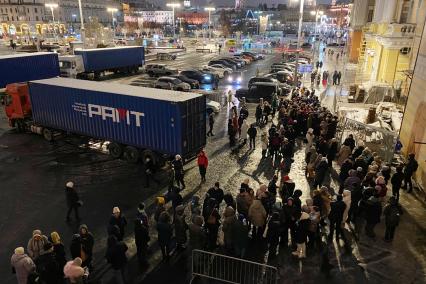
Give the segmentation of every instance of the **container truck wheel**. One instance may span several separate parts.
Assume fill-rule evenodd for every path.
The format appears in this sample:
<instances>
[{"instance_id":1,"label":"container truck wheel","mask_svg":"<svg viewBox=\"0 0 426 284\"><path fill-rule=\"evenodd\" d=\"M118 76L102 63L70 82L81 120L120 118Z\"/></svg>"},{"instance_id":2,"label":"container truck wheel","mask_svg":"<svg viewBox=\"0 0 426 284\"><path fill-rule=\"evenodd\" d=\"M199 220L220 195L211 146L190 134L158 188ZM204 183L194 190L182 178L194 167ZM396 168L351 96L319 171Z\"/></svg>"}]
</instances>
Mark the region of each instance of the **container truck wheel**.
<instances>
[{"instance_id":1,"label":"container truck wheel","mask_svg":"<svg viewBox=\"0 0 426 284\"><path fill-rule=\"evenodd\" d=\"M108 147L111 157L116 158L120 158L122 156L123 152L123 147L119 144L115 142L111 142Z\"/></svg>"},{"instance_id":2,"label":"container truck wheel","mask_svg":"<svg viewBox=\"0 0 426 284\"><path fill-rule=\"evenodd\" d=\"M156 167L158 164L158 158L156 153L150 150L144 150L141 155L142 160L145 165L147 162L147 158L148 158L153 161L153 163Z\"/></svg>"},{"instance_id":3,"label":"container truck wheel","mask_svg":"<svg viewBox=\"0 0 426 284\"><path fill-rule=\"evenodd\" d=\"M126 146L124 152L124 156L127 162L132 163L136 163L138 162L140 157L140 153L138 149L132 146Z\"/></svg>"},{"instance_id":4,"label":"container truck wheel","mask_svg":"<svg viewBox=\"0 0 426 284\"><path fill-rule=\"evenodd\" d=\"M49 142L53 140L53 134L51 130L46 128L44 128L42 134L43 132L43 136L45 140L49 141Z\"/></svg>"}]
</instances>

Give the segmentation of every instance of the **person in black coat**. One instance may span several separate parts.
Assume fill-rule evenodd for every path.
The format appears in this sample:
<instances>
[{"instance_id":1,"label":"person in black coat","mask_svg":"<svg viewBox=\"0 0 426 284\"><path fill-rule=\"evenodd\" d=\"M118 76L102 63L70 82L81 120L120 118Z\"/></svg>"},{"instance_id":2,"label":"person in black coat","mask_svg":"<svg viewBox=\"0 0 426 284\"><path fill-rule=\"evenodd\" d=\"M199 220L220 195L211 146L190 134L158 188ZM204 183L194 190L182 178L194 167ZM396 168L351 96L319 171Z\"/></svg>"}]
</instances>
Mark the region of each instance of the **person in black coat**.
<instances>
[{"instance_id":1,"label":"person in black coat","mask_svg":"<svg viewBox=\"0 0 426 284\"><path fill-rule=\"evenodd\" d=\"M173 159L172 165L174 169L175 174L175 178L178 188L182 183L182 189L185 189L184 174L183 164L182 159L180 155L176 155L174 161Z\"/></svg>"},{"instance_id":2,"label":"person in black coat","mask_svg":"<svg viewBox=\"0 0 426 284\"><path fill-rule=\"evenodd\" d=\"M49 241L43 247L43 251L36 261L36 270L39 275L40 283L47 284L54 284L63 283L64 281L61 269L55 257L53 246Z\"/></svg>"},{"instance_id":3,"label":"person in black coat","mask_svg":"<svg viewBox=\"0 0 426 284\"><path fill-rule=\"evenodd\" d=\"M353 163L350 159L346 159L343 163L340 170L339 177L340 185L343 189L343 185L345 181L349 176L349 170L353 169Z\"/></svg>"},{"instance_id":4,"label":"person in black coat","mask_svg":"<svg viewBox=\"0 0 426 284\"><path fill-rule=\"evenodd\" d=\"M349 134L347 138L345 139L343 144L350 147L351 149L351 151L353 151L355 147L355 141L352 134Z\"/></svg>"},{"instance_id":5,"label":"person in black coat","mask_svg":"<svg viewBox=\"0 0 426 284\"><path fill-rule=\"evenodd\" d=\"M217 240L218 232L220 225L220 215L217 209L217 203L215 199L213 198L209 198L207 202L203 207L203 215L205 222L205 226L207 230L208 248L212 249L216 248L216 244Z\"/></svg>"},{"instance_id":6,"label":"person in black coat","mask_svg":"<svg viewBox=\"0 0 426 284\"><path fill-rule=\"evenodd\" d=\"M366 202L365 213L366 225L365 229L367 237L368 236L371 238L375 238L376 234L375 235L374 229L377 224L380 223L380 219L382 212L382 206L378 198L377 194L375 194L375 195L369 198Z\"/></svg>"},{"instance_id":7,"label":"person in black coat","mask_svg":"<svg viewBox=\"0 0 426 284\"><path fill-rule=\"evenodd\" d=\"M247 133L249 137L250 149L254 148L255 150L255 142L257 134L257 130L255 126L255 124L251 124L249 129L248 129Z\"/></svg>"},{"instance_id":8,"label":"person in black coat","mask_svg":"<svg viewBox=\"0 0 426 284\"><path fill-rule=\"evenodd\" d=\"M269 249L269 256L271 259L275 257L277 253L277 249L279 242L279 238L281 234L281 230L280 215L278 212L274 212L271 217L269 221L267 226L268 229L266 234L266 238L268 243Z\"/></svg>"},{"instance_id":9,"label":"person in black coat","mask_svg":"<svg viewBox=\"0 0 426 284\"><path fill-rule=\"evenodd\" d=\"M263 113L263 111L261 103L259 103L256 108L255 114L256 122L257 125L260 125Z\"/></svg>"},{"instance_id":10,"label":"person in black coat","mask_svg":"<svg viewBox=\"0 0 426 284\"><path fill-rule=\"evenodd\" d=\"M408 193L412 192L413 187L412 182L412 175L417 171L418 165L417 161L415 159L415 154L411 153L410 153L408 157L408 161L404 169L404 173L405 177L404 180L405 182L403 187L404 191L408 186Z\"/></svg>"},{"instance_id":11,"label":"person in black coat","mask_svg":"<svg viewBox=\"0 0 426 284\"><path fill-rule=\"evenodd\" d=\"M216 207L219 208L219 207L222 202L224 198L224 194L223 189L220 188L220 183L216 181L214 187L210 188L207 192L208 193L210 198L214 198L216 202Z\"/></svg>"},{"instance_id":12,"label":"person in black coat","mask_svg":"<svg viewBox=\"0 0 426 284\"><path fill-rule=\"evenodd\" d=\"M225 201L226 205L226 207L232 207L235 211L236 209L236 202L231 193L227 192L229 193L224 194L223 200Z\"/></svg>"},{"instance_id":13,"label":"person in black coat","mask_svg":"<svg viewBox=\"0 0 426 284\"><path fill-rule=\"evenodd\" d=\"M328 162L326 157L323 157L320 162L316 167L315 172L315 177L314 188L316 188L323 185L325 178L329 169Z\"/></svg>"},{"instance_id":14,"label":"person in black coat","mask_svg":"<svg viewBox=\"0 0 426 284\"><path fill-rule=\"evenodd\" d=\"M128 249L127 245L122 241L117 240L115 236L109 235L107 243L107 248L106 257L107 261L111 266L113 268L114 272L115 283L126 283L125 269L127 262L126 252Z\"/></svg>"},{"instance_id":15,"label":"person in black coat","mask_svg":"<svg viewBox=\"0 0 426 284\"><path fill-rule=\"evenodd\" d=\"M336 157L338 149L338 146L337 139L333 138L332 139L330 143L330 146L328 150L327 157L329 167L332 167L332 163Z\"/></svg>"},{"instance_id":16,"label":"person in black coat","mask_svg":"<svg viewBox=\"0 0 426 284\"><path fill-rule=\"evenodd\" d=\"M60 235L56 232L52 232L50 235L49 241L51 242L53 246L53 250L55 257L56 260L59 266L60 272L61 270L61 274L63 277L63 269L67 261L66 256L65 247L61 240Z\"/></svg>"},{"instance_id":17,"label":"person in black coat","mask_svg":"<svg viewBox=\"0 0 426 284\"><path fill-rule=\"evenodd\" d=\"M82 224L79 228L79 233L83 252L85 253L85 259L83 259L82 267L87 267L91 268L93 252L94 242L94 238L87 226L88 225Z\"/></svg>"},{"instance_id":18,"label":"person in black coat","mask_svg":"<svg viewBox=\"0 0 426 284\"><path fill-rule=\"evenodd\" d=\"M67 205L68 209L66 217L66 221L70 223L70 216L72 211L74 211L76 220L78 221L80 220L78 209L80 205L79 199L80 201L78 194L74 188L74 183L72 182L68 182L67 181L65 190L66 196Z\"/></svg>"},{"instance_id":19,"label":"person in black coat","mask_svg":"<svg viewBox=\"0 0 426 284\"><path fill-rule=\"evenodd\" d=\"M396 168L396 172L393 175L391 179L392 188L392 192L393 196L395 196L397 203L399 200L399 192L402 185L403 181L405 177L403 172L403 168L401 166L397 166Z\"/></svg>"},{"instance_id":20,"label":"person in black coat","mask_svg":"<svg viewBox=\"0 0 426 284\"><path fill-rule=\"evenodd\" d=\"M340 194L337 196L337 200L331 203L331 210L328 217L330 221L330 233L328 237L329 241L333 239L334 231L336 232L336 239L337 241L341 235L343 239L345 239L343 234L341 225L343 220L343 215L346 208L346 204L343 202L343 198Z\"/></svg>"},{"instance_id":21,"label":"person in black coat","mask_svg":"<svg viewBox=\"0 0 426 284\"><path fill-rule=\"evenodd\" d=\"M74 234L72 237L71 243L70 244L70 248L71 258L74 259L78 257L81 258L81 238L79 234Z\"/></svg>"},{"instance_id":22,"label":"person in black coat","mask_svg":"<svg viewBox=\"0 0 426 284\"><path fill-rule=\"evenodd\" d=\"M171 223L171 219L170 215L166 212L162 212L159 218L159 222L157 223L158 241L162 253L163 259L164 260L168 259L170 254L170 247L171 241L173 234L173 227Z\"/></svg>"},{"instance_id":23,"label":"person in black coat","mask_svg":"<svg viewBox=\"0 0 426 284\"><path fill-rule=\"evenodd\" d=\"M293 198L291 196L284 205L280 215L281 227L282 225L281 238L280 243L284 246L288 247L288 231L290 230L292 246L294 247L296 246L295 237L295 221L296 221L295 217L296 213L301 211L294 206Z\"/></svg>"},{"instance_id":24,"label":"person in black coat","mask_svg":"<svg viewBox=\"0 0 426 284\"><path fill-rule=\"evenodd\" d=\"M306 258L306 245L308 234L309 225L310 221L309 216L310 215L305 212L297 212L295 216L296 221L295 226L295 239L297 246L297 250L291 254L295 255L293 256L297 256L300 258Z\"/></svg>"},{"instance_id":25,"label":"person in black coat","mask_svg":"<svg viewBox=\"0 0 426 284\"><path fill-rule=\"evenodd\" d=\"M135 243L137 250L137 254L138 260L140 264L145 264L147 263L148 243L150 240L149 232L147 224L146 224L140 219L135 219L134 221L134 225Z\"/></svg>"},{"instance_id":26,"label":"person in black coat","mask_svg":"<svg viewBox=\"0 0 426 284\"><path fill-rule=\"evenodd\" d=\"M109 232L113 230L112 227L116 226L119 228L120 232L120 234L117 239L119 240L117 241L122 241L124 237L125 233L125 227L127 226L127 222L126 218L122 215L120 210L119 207L114 207L113 209L113 213L109 220L109 226L108 230L110 235L111 233Z\"/></svg>"}]
</instances>

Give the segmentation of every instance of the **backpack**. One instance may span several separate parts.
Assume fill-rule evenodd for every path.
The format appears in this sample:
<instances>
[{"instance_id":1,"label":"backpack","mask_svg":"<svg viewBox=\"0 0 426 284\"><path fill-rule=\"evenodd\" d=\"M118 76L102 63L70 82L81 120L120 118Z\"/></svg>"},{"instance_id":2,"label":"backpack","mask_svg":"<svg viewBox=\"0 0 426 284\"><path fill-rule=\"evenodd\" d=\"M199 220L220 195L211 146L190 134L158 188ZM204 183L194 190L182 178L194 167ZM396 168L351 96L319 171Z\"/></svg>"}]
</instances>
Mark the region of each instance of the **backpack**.
<instances>
[{"instance_id":1,"label":"backpack","mask_svg":"<svg viewBox=\"0 0 426 284\"><path fill-rule=\"evenodd\" d=\"M387 223L391 226L396 226L399 224L400 216L400 211L398 207L396 206L390 206L387 218Z\"/></svg>"}]
</instances>

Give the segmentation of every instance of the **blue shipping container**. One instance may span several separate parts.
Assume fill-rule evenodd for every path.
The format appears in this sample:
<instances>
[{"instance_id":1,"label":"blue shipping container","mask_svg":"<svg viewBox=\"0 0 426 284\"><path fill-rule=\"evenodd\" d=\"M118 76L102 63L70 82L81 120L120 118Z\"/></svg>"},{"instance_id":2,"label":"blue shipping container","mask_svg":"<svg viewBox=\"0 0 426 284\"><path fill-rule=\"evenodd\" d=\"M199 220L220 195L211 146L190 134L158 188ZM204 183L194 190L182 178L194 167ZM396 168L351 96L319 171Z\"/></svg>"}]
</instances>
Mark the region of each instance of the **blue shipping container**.
<instances>
[{"instance_id":1,"label":"blue shipping container","mask_svg":"<svg viewBox=\"0 0 426 284\"><path fill-rule=\"evenodd\" d=\"M46 79L29 82L29 90L34 122L43 126L92 137L134 146L143 149L149 149L172 156L179 153L184 157L188 157L198 152L206 144L206 101L204 95L131 86L113 83L104 83L62 78Z\"/></svg>"},{"instance_id":2,"label":"blue shipping container","mask_svg":"<svg viewBox=\"0 0 426 284\"><path fill-rule=\"evenodd\" d=\"M140 46L129 46L125 47L102 48L94 49L77 49L74 51L75 55L82 55L84 67L86 72L91 72L109 70L119 68L123 68L133 66L142 66L144 63L144 48Z\"/></svg>"},{"instance_id":3,"label":"blue shipping container","mask_svg":"<svg viewBox=\"0 0 426 284\"><path fill-rule=\"evenodd\" d=\"M7 84L13 83L24 82L34 80L45 79L59 76L60 74L58 58L58 53L39 52L37 53L17 54L0 56L0 88L5 88Z\"/></svg>"}]
</instances>

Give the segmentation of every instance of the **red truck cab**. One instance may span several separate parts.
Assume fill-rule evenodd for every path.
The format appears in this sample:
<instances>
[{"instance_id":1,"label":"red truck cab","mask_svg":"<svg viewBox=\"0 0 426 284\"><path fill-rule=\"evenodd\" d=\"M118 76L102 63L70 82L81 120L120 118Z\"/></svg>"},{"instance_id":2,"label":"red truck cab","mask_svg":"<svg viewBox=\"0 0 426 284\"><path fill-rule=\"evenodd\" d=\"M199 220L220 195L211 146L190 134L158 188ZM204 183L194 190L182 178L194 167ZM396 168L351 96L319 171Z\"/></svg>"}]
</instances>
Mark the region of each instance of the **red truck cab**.
<instances>
[{"instance_id":1,"label":"red truck cab","mask_svg":"<svg viewBox=\"0 0 426 284\"><path fill-rule=\"evenodd\" d=\"M25 127L25 121L30 118L32 114L30 101L28 84L24 83L14 83L6 86L5 107L5 111L7 116L9 120L9 125L12 127L16 127L20 128Z\"/></svg>"}]
</instances>

